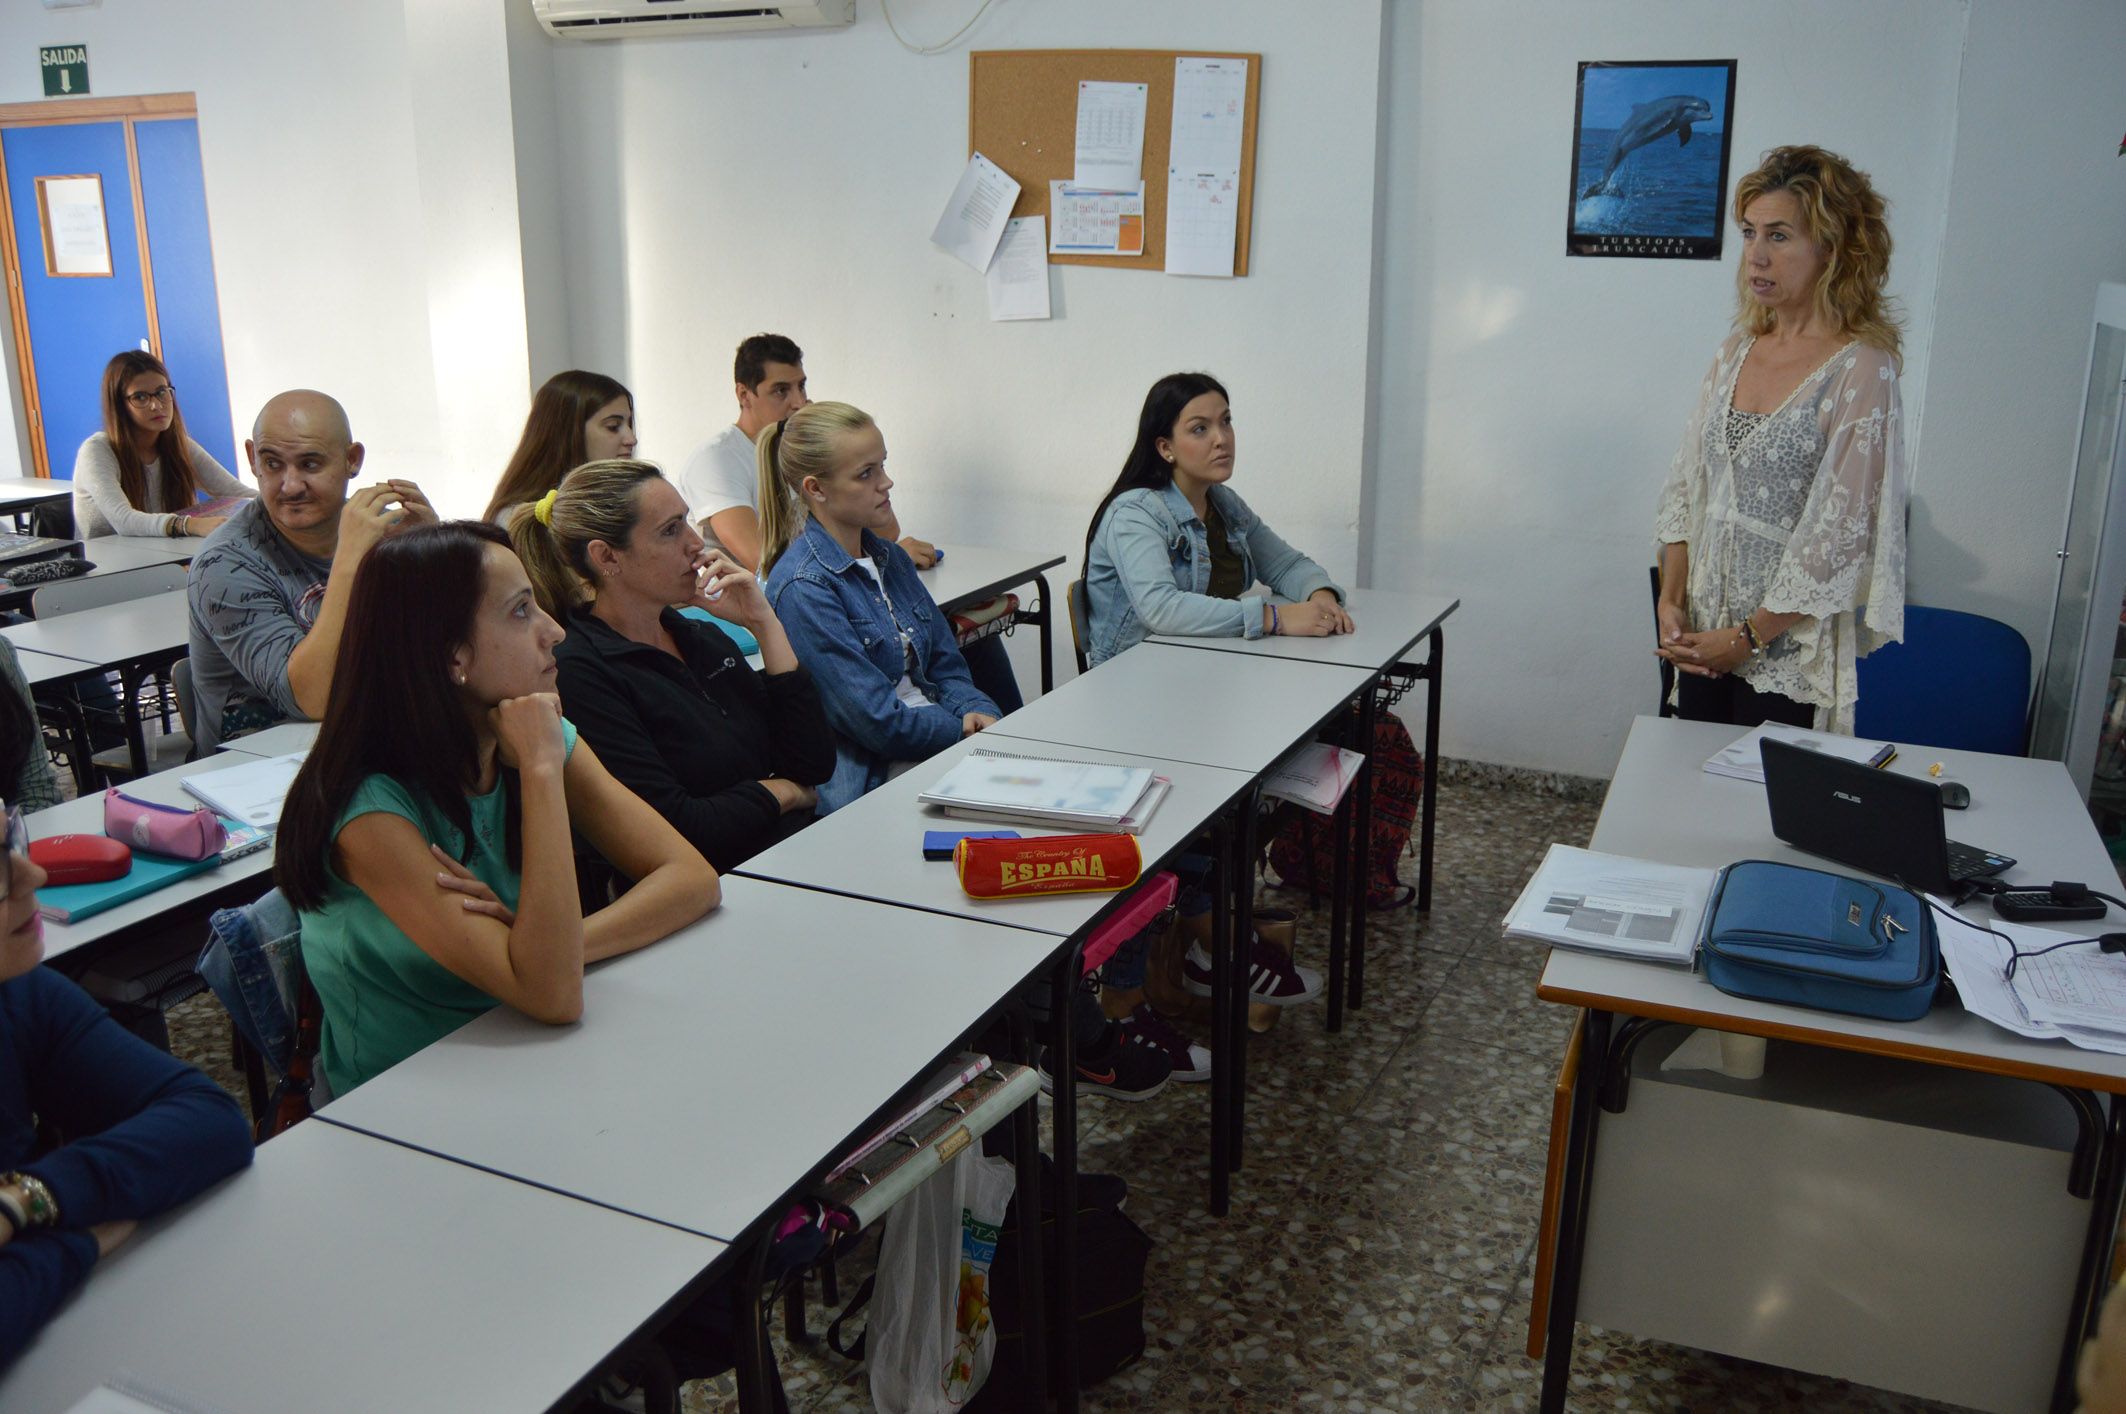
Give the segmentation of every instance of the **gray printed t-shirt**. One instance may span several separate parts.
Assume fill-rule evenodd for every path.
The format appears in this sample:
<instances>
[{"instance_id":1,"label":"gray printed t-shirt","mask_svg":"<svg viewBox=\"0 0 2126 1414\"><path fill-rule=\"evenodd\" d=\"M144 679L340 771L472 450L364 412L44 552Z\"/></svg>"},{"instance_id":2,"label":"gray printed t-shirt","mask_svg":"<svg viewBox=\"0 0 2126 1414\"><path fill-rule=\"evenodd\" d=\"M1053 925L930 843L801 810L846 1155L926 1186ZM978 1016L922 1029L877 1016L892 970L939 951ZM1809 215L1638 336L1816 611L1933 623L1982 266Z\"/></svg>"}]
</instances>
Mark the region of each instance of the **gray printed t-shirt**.
<instances>
[{"instance_id":1,"label":"gray printed t-shirt","mask_svg":"<svg viewBox=\"0 0 2126 1414\"><path fill-rule=\"evenodd\" d=\"M253 499L213 532L192 562L188 576L189 654L197 704L198 748L210 752L226 739L301 714L288 681L288 661L315 621L322 602L332 562L300 553L273 527L262 500Z\"/></svg>"}]
</instances>

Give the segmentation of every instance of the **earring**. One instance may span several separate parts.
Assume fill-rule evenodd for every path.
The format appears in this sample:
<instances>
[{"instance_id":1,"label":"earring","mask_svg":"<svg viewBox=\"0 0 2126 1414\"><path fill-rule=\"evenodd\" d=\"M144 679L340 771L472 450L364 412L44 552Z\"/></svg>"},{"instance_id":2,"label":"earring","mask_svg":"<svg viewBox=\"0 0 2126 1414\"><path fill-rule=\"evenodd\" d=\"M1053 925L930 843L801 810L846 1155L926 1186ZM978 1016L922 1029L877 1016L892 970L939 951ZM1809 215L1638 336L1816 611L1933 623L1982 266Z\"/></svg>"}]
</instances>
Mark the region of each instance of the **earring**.
<instances>
[{"instance_id":1,"label":"earring","mask_svg":"<svg viewBox=\"0 0 2126 1414\"><path fill-rule=\"evenodd\" d=\"M467 679L465 673L459 672L455 677L455 681L457 685L462 687L466 685Z\"/></svg>"}]
</instances>

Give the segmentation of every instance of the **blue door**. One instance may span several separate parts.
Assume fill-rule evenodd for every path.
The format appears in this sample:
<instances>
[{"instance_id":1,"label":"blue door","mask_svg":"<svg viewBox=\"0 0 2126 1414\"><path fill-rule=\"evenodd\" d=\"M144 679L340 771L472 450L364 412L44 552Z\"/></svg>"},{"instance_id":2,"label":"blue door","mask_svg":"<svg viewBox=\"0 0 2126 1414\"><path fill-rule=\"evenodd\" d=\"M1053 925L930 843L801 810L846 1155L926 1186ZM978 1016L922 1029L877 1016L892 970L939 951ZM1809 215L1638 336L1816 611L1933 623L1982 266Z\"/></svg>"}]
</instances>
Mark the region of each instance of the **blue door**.
<instances>
[{"instance_id":1,"label":"blue door","mask_svg":"<svg viewBox=\"0 0 2126 1414\"><path fill-rule=\"evenodd\" d=\"M103 367L117 351L146 348L163 359L180 394L188 433L224 465L236 469L221 333L207 231L196 119L156 118L22 126L0 130L12 229L5 233L20 277L20 301L30 340L22 361L33 467L41 474L69 479L80 442L102 429L101 380ZM39 178L91 177L99 178L109 273L63 273L54 266ZM127 127L133 128L142 209L135 209L135 171L128 152ZM77 205L69 229L77 256L86 229Z\"/></svg>"}]
</instances>

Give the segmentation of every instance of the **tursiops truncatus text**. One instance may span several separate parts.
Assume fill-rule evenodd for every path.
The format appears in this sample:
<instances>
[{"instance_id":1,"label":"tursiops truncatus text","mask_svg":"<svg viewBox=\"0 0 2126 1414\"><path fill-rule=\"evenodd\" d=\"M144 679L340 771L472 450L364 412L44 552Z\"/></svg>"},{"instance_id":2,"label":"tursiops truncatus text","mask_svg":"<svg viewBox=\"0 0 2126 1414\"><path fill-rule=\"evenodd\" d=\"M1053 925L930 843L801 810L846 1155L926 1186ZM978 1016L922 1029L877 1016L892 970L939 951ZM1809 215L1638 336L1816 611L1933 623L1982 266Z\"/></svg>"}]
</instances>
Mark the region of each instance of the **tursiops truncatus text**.
<instances>
[{"instance_id":1,"label":"tursiops truncatus text","mask_svg":"<svg viewBox=\"0 0 2126 1414\"><path fill-rule=\"evenodd\" d=\"M1692 124L1711 121L1711 104L1704 98L1687 95L1674 95L1636 105L1616 136L1602 176L1581 193L1582 200L1605 190L1620 164L1631 152L1673 132L1678 135L1680 145L1688 145L1692 135Z\"/></svg>"}]
</instances>

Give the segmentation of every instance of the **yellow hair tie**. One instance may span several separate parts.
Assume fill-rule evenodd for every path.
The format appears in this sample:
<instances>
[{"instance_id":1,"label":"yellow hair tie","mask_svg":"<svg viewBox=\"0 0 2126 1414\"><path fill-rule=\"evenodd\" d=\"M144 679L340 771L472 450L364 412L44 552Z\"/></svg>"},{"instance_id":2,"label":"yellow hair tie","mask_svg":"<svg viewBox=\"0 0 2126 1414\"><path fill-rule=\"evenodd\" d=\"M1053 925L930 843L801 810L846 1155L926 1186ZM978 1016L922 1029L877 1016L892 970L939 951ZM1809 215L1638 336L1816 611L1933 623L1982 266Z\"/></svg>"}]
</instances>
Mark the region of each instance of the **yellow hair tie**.
<instances>
[{"instance_id":1,"label":"yellow hair tie","mask_svg":"<svg viewBox=\"0 0 2126 1414\"><path fill-rule=\"evenodd\" d=\"M552 510L558 494L558 489L547 491L533 506L533 513L540 524L551 528L551 520Z\"/></svg>"}]
</instances>

